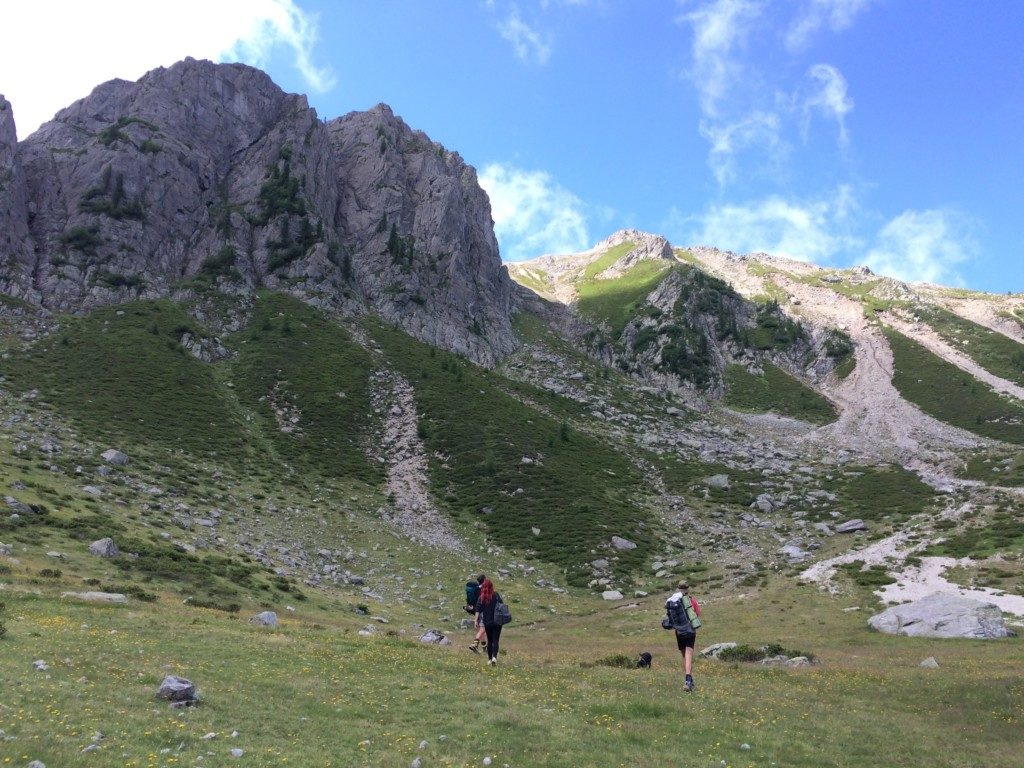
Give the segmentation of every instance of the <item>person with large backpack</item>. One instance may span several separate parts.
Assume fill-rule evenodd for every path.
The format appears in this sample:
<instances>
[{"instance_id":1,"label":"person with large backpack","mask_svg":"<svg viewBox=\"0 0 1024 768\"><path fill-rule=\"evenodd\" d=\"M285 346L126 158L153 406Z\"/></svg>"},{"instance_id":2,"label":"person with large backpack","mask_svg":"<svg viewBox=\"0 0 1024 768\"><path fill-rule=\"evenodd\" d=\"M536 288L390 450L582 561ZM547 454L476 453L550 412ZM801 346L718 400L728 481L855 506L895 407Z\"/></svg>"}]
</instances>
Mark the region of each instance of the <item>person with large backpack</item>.
<instances>
[{"instance_id":1,"label":"person with large backpack","mask_svg":"<svg viewBox=\"0 0 1024 768\"><path fill-rule=\"evenodd\" d=\"M485 636L485 630L476 607L480 591L480 586L486 578L482 573L475 580L471 579L467 581L465 587L466 601L465 610L471 614L475 614L474 624L476 631L474 642L468 646L471 651L475 653L479 653L479 648L483 643Z\"/></svg>"},{"instance_id":2,"label":"person with large backpack","mask_svg":"<svg viewBox=\"0 0 1024 768\"><path fill-rule=\"evenodd\" d=\"M487 639L487 646L488 664L492 666L496 665L499 648L499 640L503 625L511 620L511 614L501 597L494 589L493 584L490 579L486 579L482 582L476 608L477 614L484 628Z\"/></svg>"},{"instance_id":3,"label":"person with large backpack","mask_svg":"<svg viewBox=\"0 0 1024 768\"><path fill-rule=\"evenodd\" d=\"M682 664L685 677L684 690L691 693L695 687L692 673L693 655L697 631L702 624L700 617L700 607L697 601L689 595L690 586L686 580L680 580L677 585L677 591L670 596L666 602L666 616L662 622L663 629L674 629L678 648L682 654Z\"/></svg>"}]
</instances>

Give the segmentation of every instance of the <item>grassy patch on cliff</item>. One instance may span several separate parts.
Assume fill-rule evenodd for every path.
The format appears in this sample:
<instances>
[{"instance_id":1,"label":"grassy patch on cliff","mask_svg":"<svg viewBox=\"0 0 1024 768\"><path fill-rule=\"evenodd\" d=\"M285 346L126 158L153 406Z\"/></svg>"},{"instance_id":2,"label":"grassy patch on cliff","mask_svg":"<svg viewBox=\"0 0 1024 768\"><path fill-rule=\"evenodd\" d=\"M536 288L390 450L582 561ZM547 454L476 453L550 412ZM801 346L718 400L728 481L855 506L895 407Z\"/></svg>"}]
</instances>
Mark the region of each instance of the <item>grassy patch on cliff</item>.
<instances>
[{"instance_id":1,"label":"grassy patch on cliff","mask_svg":"<svg viewBox=\"0 0 1024 768\"><path fill-rule=\"evenodd\" d=\"M579 284L577 307L581 314L594 321L604 323L609 326L614 337L618 337L627 323L636 315L648 295L658 286L668 273L671 266L667 261L644 260L629 269L618 277L606 279L586 279Z\"/></svg>"},{"instance_id":2,"label":"grassy patch on cliff","mask_svg":"<svg viewBox=\"0 0 1024 768\"><path fill-rule=\"evenodd\" d=\"M539 557L564 567L573 583L585 583L590 572L580 564L604 555L613 555L612 568L621 574L633 571L642 564L654 541L647 514L639 503L643 492L638 472L613 448L574 430L568 420L558 421L530 407L505 391L511 383L454 355L431 348L393 329L377 326L371 331L393 364L414 384L421 432L431 459L431 474L438 498L464 522L483 522L494 539L504 545L536 552ZM618 552L609 549L612 535L620 535L637 543L637 549Z\"/></svg>"},{"instance_id":3,"label":"grassy patch on cliff","mask_svg":"<svg viewBox=\"0 0 1024 768\"><path fill-rule=\"evenodd\" d=\"M1006 336L938 307L933 307L920 313L925 321L949 344L972 359L980 366L994 375L1024 386L1024 346Z\"/></svg>"},{"instance_id":4,"label":"grassy patch on cliff","mask_svg":"<svg viewBox=\"0 0 1024 768\"><path fill-rule=\"evenodd\" d=\"M724 376L726 390L723 403L738 410L756 412L771 412L817 424L828 424L836 419L836 411L828 400L798 380L771 363L764 362L762 375L751 374L744 366L734 364L727 366Z\"/></svg>"},{"instance_id":5,"label":"grassy patch on cliff","mask_svg":"<svg viewBox=\"0 0 1024 768\"><path fill-rule=\"evenodd\" d=\"M893 353L895 369L893 383L903 397L937 419L983 436L1016 444L1024 444L1024 405L1008 397L1002 397L985 384L935 355L899 332L887 327L883 329Z\"/></svg>"}]
</instances>

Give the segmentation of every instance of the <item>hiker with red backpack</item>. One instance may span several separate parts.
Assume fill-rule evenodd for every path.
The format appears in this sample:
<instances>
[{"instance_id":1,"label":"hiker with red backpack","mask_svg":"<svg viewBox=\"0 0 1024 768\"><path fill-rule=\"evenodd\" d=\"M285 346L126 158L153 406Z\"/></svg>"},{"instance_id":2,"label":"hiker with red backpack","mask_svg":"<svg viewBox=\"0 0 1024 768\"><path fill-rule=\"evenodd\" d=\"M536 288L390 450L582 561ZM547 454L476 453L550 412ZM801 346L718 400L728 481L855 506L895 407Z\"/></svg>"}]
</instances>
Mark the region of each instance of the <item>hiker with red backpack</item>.
<instances>
[{"instance_id":1,"label":"hiker with red backpack","mask_svg":"<svg viewBox=\"0 0 1024 768\"><path fill-rule=\"evenodd\" d=\"M670 596L666 602L666 616L662 622L663 629L674 629L677 642L677 646L682 654L682 664L685 677L684 688L685 692L692 692L695 686L692 674L693 656L697 630L701 625L699 604L689 593L690 586L686 580L680 580L677 585L677 591Z\"/></svg>"}]
</instances>

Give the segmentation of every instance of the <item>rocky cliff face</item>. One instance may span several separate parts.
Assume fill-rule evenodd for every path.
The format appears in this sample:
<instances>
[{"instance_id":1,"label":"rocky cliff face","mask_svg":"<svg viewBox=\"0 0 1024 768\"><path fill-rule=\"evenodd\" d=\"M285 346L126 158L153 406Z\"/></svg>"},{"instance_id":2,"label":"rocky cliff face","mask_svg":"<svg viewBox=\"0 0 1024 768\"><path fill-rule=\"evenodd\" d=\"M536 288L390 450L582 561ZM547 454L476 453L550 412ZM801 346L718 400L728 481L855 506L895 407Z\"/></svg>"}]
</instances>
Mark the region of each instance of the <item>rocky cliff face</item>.
<instances>
[{"instance_id":1,"label":"rocky cliff face","mask_svg":"<svg viewBox=\"0 0 1024 768\"><path fill-rule=\"evenodd\" d=\"M283 93L264 72L245 66L189 60L152 71L135 83L113 80L64 110L19 145L15 141L10 106L0 108L1 289L61 310L74 311L142 296L168 295L202 283L240 291L265 286L289 291L321 306L351 311L372 310L420 338L490 363L514 347L509 318L512 286L501 266L487 198L463 159L411 129L385 106L322 123L302 96Z\"/></svg>"},{"instance_id":2,"label":"rocky cliff face","mask_svg":"<svg viewBox=\"0 0 1024 768\"><path fill-rule=\"evenodd\" d=\"M10 103L0 95L0 291L25 298L32 298L31 282L32 250L28 233L28 207L24 177L18 156L15 124Z\"/></svg>"}]
</instances>

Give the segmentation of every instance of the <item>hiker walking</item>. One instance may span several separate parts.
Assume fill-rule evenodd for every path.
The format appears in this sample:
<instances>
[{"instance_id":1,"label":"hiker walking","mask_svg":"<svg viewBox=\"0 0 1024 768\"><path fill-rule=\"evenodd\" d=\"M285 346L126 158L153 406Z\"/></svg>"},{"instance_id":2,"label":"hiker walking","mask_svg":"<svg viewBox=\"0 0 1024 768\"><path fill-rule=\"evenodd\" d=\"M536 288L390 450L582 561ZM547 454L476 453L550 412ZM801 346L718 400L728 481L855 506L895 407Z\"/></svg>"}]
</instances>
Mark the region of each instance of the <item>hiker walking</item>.
<instances>
[{"instance_id":1,"label":"hiker walking","mask_svg":"<svg viewBox=\"0 0 1024 768\"><path fill-rule=\"evenodd\" d=\"M476 605L476 610L487 638L487 646L488 664L492 666L496 665L499 648L499 640L503 624L510 619L507 608L499 609L504 604L500 594L495 591L491 580L485 578L480 587L480 593Z\"/></svg>"},{"instance_id":2,"label":"hiker walking","mask_svg":"<svg viewBox=\"0 0 1024 768\"><path fill-rule=\"evenodd\" d=\"M682 664L685 677L684 691L692 692L695 686L692 674L693 656L697 630L701 625L699 604L689 593L690 586L686 580L680 580L677 585L677 591L670 596L666 602L667 617L663 622L663 627L675 630L677 645L682 655Z\"/></svg>"},{"instance_id":3,"label":"hiker walking","mask_svg":"<svg viewBox=\"0 0 1024 768\"><path fill-rule=\"evenodd\" d=\"M465 610L474 615L474 625L476 632L474 640L468 647L473 653L479 653L480 646L484 644L485 630L481 620L481 616L476 608L476 604L479 597L480 590L480 586L486 579L486 575L480 574L475 580L471 579L466 582L465 590L466 592L466 605Z\"/></svg>"}]
</instances>

